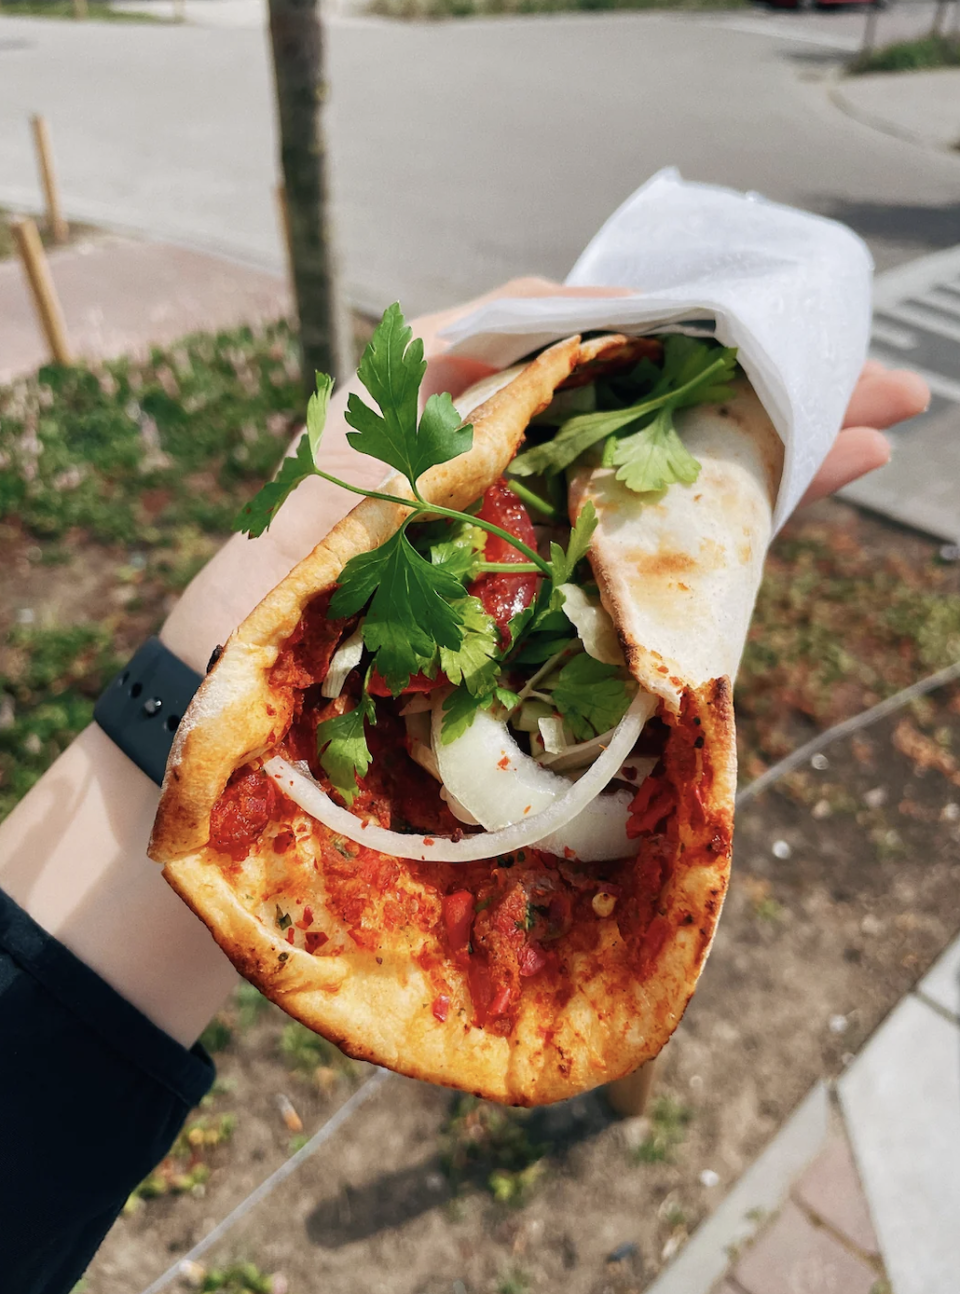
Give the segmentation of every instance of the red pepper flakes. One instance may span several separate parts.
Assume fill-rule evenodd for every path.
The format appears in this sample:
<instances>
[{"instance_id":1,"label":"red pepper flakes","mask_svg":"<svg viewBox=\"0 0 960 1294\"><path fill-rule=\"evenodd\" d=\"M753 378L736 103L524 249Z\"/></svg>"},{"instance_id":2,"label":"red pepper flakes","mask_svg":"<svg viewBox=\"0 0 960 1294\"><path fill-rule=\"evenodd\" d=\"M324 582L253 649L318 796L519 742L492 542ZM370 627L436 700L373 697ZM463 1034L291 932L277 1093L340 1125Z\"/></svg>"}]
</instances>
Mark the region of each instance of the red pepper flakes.
<instances>
[{"instance_id":1,"label":"red pepper flakes","mask_svg":"<svg viewBox=\"0 0 960 1294\"><path fill-rule=\"evenodd\" d=\"M436 997L432 1005L432 1012L435 1018L440 1022L445 1022L448 1016L451 1001L449 995L441 994Z\"/></svg>"}]
</instances>

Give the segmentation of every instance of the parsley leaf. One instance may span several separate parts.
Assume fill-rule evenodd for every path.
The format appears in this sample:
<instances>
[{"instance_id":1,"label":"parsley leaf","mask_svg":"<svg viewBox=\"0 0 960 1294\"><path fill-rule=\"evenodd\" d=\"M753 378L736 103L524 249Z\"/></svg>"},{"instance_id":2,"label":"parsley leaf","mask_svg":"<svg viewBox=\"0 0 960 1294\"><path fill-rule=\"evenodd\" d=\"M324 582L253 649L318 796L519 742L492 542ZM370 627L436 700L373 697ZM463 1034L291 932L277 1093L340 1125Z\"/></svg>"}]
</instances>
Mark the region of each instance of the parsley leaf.
<instances>
[{"instance_id":1,"label":"parsley leaf","mask_svg":"<svg viewBox=\"0 0 960 1294\"><path fill-rule=\"evenodd\" d=\"M461 581L471 580L477 573L477 565L482 558L486 539L485 532L473 524L463 522L445 526L445 537L429 546L430 561Z\"/></svg>"},{"instance_id":2,"label":"parsley leaf","mask_svg":"<svg viewBox=\"0 0 960 1294\"><path fill-rule=\"evenodd\" d=\"M628 709L633 689L623 675L622 667L605 664L584 653L576 656L561 670L551 694L554 703L561 714L565 724L578 741L586 741L615 727Z\"/></svg>"},{"instance_id":3,"label":"parsley leaf","mask_svg":"<svg viewBox=\"0 0 960 1294\"><path fill-rule=\"evenodd\" d=\"M358 369L359 378L380 409L379 415L355 393L350 394L345 418L354 430L346 435L353 449L392 466L406 477L415 491L418 478L429 468L458 456L470 448L474 437L471 424L463 426L449 394L430 396L417 428L418 391L426 369L421 339L414 339L398 304L389 306L365 350Z\"/></svg>"},{"instance_id":4,"label":"parsley leaf","mask_svg":"<svg viewBox=\"0 0 960 1294\"><path fill-rule=\"evenodd\" d=\"M316 373L317 390L308 402L305 434L301 437L294 455L285 457L275 479L265 484L234 518L233 529L257 538L268 528L280 507L295 488L304 480L316 473L315 458L319 449L334 381L329 375Z\"/></svg>"},{"instance_id":5,"label":"parsley leaf","mask_svg":"<svg viewBox=\"0 0 960 1294\"><path fill-rule=\"evenodd\" d=\"M440 646L440 666L450 682L456 685L463 684L471 695L480 696L489 693L495 687L500 667L499 656L499 634L495 622L483 609L478 598L468 597L453 606L461 614L464 631L462 644L456 651Z\"/></svg>"},{"instance_id":6,"label":"parsley leaf","mask_svg":"<svg viewBox=\"0 0 960 1294\"><path fill-rule=\"evenodd\" d=\"M357 777L365 775L372 760L364 729L365 722L376 723L375 705L371 697L363 692L356 707L348 712L321 722L316 729L317 745L321 764L329 777L333 786L341 795L349 807L357 795Z\"/></svg>"},{"instance_id":7,"label":"parsley leaf","mask_svg":"<svg viewBox=\"0 0 960 1294\"><path fill-rule=\"evenodd\" d=\"M441 566L435 566L414 549L402 528L381 546L352 558L341 571L338 587L329 605L332 618L354 615L370 600L362 630L365 646L376 655L376 666L394 695L398 695L411 676L433 660L438 647L459 651L464 638L462 614L450 602L463 601L463 586Z\"/></svg>"},{"instance_id":8,"label":"parsley leaf","mask_svg":"<svg viewBox=\"0 0 960 1294\"><path fill-rule=\"evenodd\" d=\"M519 703L519 696L510 690L499 686L485 695L475 696L466 687L461 685L455 689L445 701L443 707L443 718L441 732L441 744L447 745L468 730L479 710L489 710L496 700L509 711Z\"/></svg>"},{"instance_id":9,"label":"parsley leaf","mask_svg":"<svg viewBox=\"0 0 960 1294\"><path fill-rule=\"evenodd\" d=\"M560 585L570 581L577 565L587 554L592 536L598 523L596 511L592 501L587 500L571 530L566 552L556 543L551 543L551 558L552 582L555 589Z\"/></svg>"},{"instance_id":10,"label":"parsley leaf","mask_svg":"<svg viewBox=\"0 0 960 1294\"><path fill-rule=\"evenodd\" d=\"M642 493L662 490L676 481L691 485L698 479L701 464L685 447L674 426L672 408L666 407L659 410L650 426L617 442L612 454L612 464L619 467L615 477L625 483L629 489Z\"/></svg>"},{"instance_id":11,"label":"parsley leaf","mask_svg":"<svg viewBox=\"0 0 960 1294\"><path fill-rule=\"evenodd\" d=\"M693 482L699 471L699 464L683 447L673 423L673 411L699 404L720 402L733 394L729 382L735 374L737 349L718 347L704 341L676 334L664 338L664 363L660 371L648 363L639 365L632 376L645 384L656 375L656 383L640 402L624 407L579 415L566 421L553 439L516 457L510 467L511 474L521 476L539 473L554 475L568 467L596 443L604 441L602 465L621 467L616 476L637 492L664 488L675 481Z\"/></svg>"}]
</instances>

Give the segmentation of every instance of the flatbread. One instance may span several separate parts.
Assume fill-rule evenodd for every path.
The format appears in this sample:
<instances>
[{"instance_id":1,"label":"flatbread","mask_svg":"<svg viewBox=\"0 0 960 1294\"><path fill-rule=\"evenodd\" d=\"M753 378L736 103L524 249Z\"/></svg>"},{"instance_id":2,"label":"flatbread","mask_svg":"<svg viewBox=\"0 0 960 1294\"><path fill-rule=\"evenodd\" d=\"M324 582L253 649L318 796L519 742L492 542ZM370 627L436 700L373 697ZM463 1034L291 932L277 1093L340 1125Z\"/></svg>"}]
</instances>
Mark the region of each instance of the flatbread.
<instances>
[{"instance_id":1,"label":"flatbread","mask_svg":"<svg viewBox=\"0 0 960 1294\"><path fill-rule=\"evenodd\" d=\"M408 862L350 848L288 801L272 816L255 847L232 857L209 846L212 813L231 775L271 754L294 718L295 697L276 683L275 667L306 609L331 589L345 561L386 541L406 515L401 506L364 499L237 629L183 719L172 751L150 848L172 886L202 919L241 972L287 1012L358 1058L500 1101L529 1105L554 1101L622 1076L657 1054L680 1020L709 950L729 875L736 775L731 682L759 579L778 476L776 434L752 393L745 390L706 420L691 411L686 436L704 465L697 487L674 486L657 498L622 495L608 472L579 473L570 500L574 512L591 496L601 518L590 554L604 603L614 619L631 669L641 686L658 695L666 734L660 790L671 806L664 825L640 835L637 859L603 867L618 898L612 915L598 916L583 869L553 868L557 886L574 892L573 927L551 945L550 968L519 981L519 1008L507 1029L479 1023L467 972L448 952L441 918L442 896L493 874L494 862L460 866ZM604 362L626 363L643 343L620 336L560 342L512 374L498 375L458 402L475 426L472 451L426 474L420 486L429 500L462 509L498 479L517 450L529 420L549 403L555 388ZM519 888L545 884L542 868L518 861L496 884Z\"/></svg>"}]
</instances>

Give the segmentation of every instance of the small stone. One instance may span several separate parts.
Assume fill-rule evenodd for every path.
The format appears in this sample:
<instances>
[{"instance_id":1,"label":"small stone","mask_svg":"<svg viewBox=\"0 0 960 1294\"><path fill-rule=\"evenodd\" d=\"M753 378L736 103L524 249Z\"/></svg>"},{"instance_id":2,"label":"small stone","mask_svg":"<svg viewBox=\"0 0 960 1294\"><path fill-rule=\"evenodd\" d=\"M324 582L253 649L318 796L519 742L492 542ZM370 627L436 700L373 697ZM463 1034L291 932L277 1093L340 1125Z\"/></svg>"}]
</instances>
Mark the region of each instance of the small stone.
<instances>
[{"instance_id":1,"label":"small stone","mask_svg":"<svg viewBox=\"0 0 960 1294\"><path fill-rule=\"evenodd\" d=\"M606 1258L606 1262L611 1263L618 1263L631 1256L637 1252L638 1246L636 1242L627 1241L622 1243L609 1253Z\"/></svg>"},{"instance_id":2,"label":"small stone","mask_svg":"<svg viewBox=\"0 0 960 1294\"><path fill-rule=\"evenodd\" d=\"M861 921L860 928L863 933L869 936L878 936L883 932L884 926L882 921L872 914L867 913Z\"/></svg>"},{"instance_id":3,"label":"small stone","mask_svg":"<svg viewBox=\"0 0 960 1294\"><path fill-rule=\"evenodd\" d=\"M36 616L34 608L25 607L18 610L16 616L17 623L23 625L31 625L35 622Z\"/></svg>"},{"instance_id":4,"label":"small stone","mask_svg":"<svg viewBox=\"0 0 960 1294\"><path fill-rule=\"evenodd\" d=\"M945 544L940 547L939 552L940 559L945 562L955 562L960 560L960 544Z\"/></svg>"},{"instance_id":5,"label":"small stone","mask_svg":"<svg viewBox=\"0 0 960 1294\"><path fill-rule=\"evenodd\" d=\"M815 753L810 760L810 764L812 768L818 771L823 771L829 768L829 759L824 753Z\"/></svg>"},{"instance_id":6,"label":"small stone","mask_svg":"<svg viewBox=\"0 0 960 1294\"><path fill-rule=\"evenodd\" d=\"M960 818L960 804L952 801L945 804L941 811L940 820L944 822L957 822Z\"/></svg>"},{"instance_id":7,"label":"small stone","mask_svg":"<svg viewBox=\"0 0 960 1294\"><path fill-rule=\"evenodd\" d=\"M284 1093L277 1093L276 1098L276 1103L287 1130L294 1134L303 1133L303 1123L301 1118L289 1098Z\"/></svg>"},{"instance_id":8,"label":"small stone","mask_svg":"<svg viewBox=\"0 0 960 1294\"><path fill-rule=\"evenodd\" d=\"M287 1277L281 1273L274 1273L270 1279L270 1288L271 1294L289 1294L289 1282Z\"/></svg>"},{"instance_id":9,"label":"small stone","mask_svg":"<svg viewBox=\"0 0 960 1294\"><path fill-rule=\"evenodd\" d=\"M689 1085L693 1090L698 1091L702 1089L703 1085L703 1079L701 1075L697 1074L692 1074L689 1080Z\"/></svg>"},{"instance_id":10,"label":"small stone","mask_svg":"<svg viewBox=\"0 0 960 1294\"><path fill-rule=\"evenodd\" d=\"M184 1258L178 1266L178 1274L181 1280L187 1284L189 1288L200 1289L206 1277L206 1269L201 1263Z\"/></svg>"},{"instance_id":11,"label":"small stone","mask_svg":"<svg viewBox=\"0 0 960 1294\"><path fill-rule=\"evenodd\" d=\"M142 552L134 552L129 556L128 564L133 570L138 571L145 569L147 562L147 556Z\"/></svg>"},{"instance_id":12,"label":"small stone","mask_svg":"<svg viewBox=\"0 0 960 1294\"><path fill-rule=\"evenodd\" d=\"M620 1122L619 1127L620 1136L627 1149L639 1149L649 1138L651 1131L651 1121L645 1116L623 1118Z\"/></svg>"},{"instance_id":13,"label":"small stone","mask_svg":"<svg viewBox=\"0 0 960 1294\"><path fill-rule=\"evenodd\" d=\"M779 860L786 860L791 857L792 851L791 847L787 841L783 839L778 839L771 845L771 850L775 858Z\"/></svg>"},{"instance_id":14,"label":"small stone","mask_svg":"<svg viewBox=\"0 0 960 1294\"><path fill-rule=\"evenodd\" d=\"M38 755L42 752L43 744L38 734L30 732L24 740L24 748L29 754Z\"/></svg>"},{"instance_id":15,"label":"small stone","mask_svg":"<svg viewBox=\"0 0 960 1294\"><path fill-rule=\"evenodd\" d=\"M700 1184L707 1188L711 1188L717 1186L720 1181L720 1176L713 1170L708 1168L703 1170L699 1175Z\"/></svg>"},{"instance_id":16,"label":"small stone","mask_svg":"<svg viewBox=\"0 0 960 1294\"><path fill-rule=\"evenodd\" d=\"M665 1262L672 1258L686 1238L686 1234L681 1231L677 1231L670 1236L665 1243L661 1251L661 1259Z\"/></svg>"},{"instance_id":17,"label":"small stone","mask_svg":"<svg viewBox=\"0 0 960 1294\"><path fill-rule=\"evenodd\" d=\"M863 799L864 804L870 809L878 809L886 803L888 797L888 793L886 788L882 786L878 786L869 790L864 794Z\"/></svg>"},{"instance_id":18,"label":"small stone","mask_svg":"<svg viewBox=\"0 0 960 1294\"><path fill-rule=\"evenodd\" d=\"M0 731L7 730L13 726L15 722L15 705L12 697L8 694L4 693L0 702Z\"/></svg>"},{"instance_id":19,"label":"small stone","mask_svg":"<svg viewBox=\"0 0 960 1294\"><path fill-rule=\"evenodd\" d=\"M425 1184L428 1190L435 1193L443 1190L445 1184L445 1180L442 1174L438 1172L430 1172L425 1179Z\"/></svg>"},{"instance_id":20,"label":"small stone","mask_svg":"<svg viewBox=\"0 0 960 1294\"><path fill-rule=\"evenodd\" d=\"M841 1014L835 1014L830 1016L828 1026L831 1032L835 1034L840 1035L847 1031L849 1024L847 1017Z\"/></svg>"},{"instance_id":21,"label":"small stone","mask_svg":"<svg viewBox=\"0 0 960 1294\"><path fill-rule=\"evenodd\" d=\"M832 807L829 801L824 798L816 802L811 811L812 816L818 820L822 820L832 815Z\"/></svg>"}]
</instances>

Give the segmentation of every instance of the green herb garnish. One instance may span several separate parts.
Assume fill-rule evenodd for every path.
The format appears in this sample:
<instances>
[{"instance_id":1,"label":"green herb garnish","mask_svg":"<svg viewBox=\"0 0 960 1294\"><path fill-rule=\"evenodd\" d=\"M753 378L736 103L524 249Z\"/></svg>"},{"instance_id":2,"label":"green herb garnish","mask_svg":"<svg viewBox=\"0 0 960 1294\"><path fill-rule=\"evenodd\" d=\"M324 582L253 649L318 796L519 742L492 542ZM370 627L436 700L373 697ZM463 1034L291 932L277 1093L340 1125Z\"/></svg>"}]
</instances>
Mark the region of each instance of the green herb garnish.
<instances>
[{"instance_id":1,"label":"green herb garnish","mask_svg":"<svg viewBox=\"0 0 960 1294\"><path fill-rule=\"evenodd\" d=\"M357 487L328 474L315 465L332 384L326 376L318 375L318 390L308 406L307 428L294 457L286 460L276 480L265 486L237 518L236 527L252 535L261 535L295 485L313 474L358 494L400 504L409 510L398 532L378 548L352 558L342 569L330 608L332 616L351 616L369 603L362 628L364 642L392 693L398 696L414 673L433 670L445 651L455 672L479 692L482 678L493 684L492 672L480 658L487 655L479 640L490 641L491 626L479 624L474 608L468 615L462 581L472 568L484 566L443 549L436 560L419 552L406 534L409 523L423 515L438 516L498 535L521 553L553 586L563 583L586 550L596 518L586 508L571 538L570 555L554 544L549 562L499 525L427 501L419 490L422 473L467 451L473 443L472 425L463 425L449 395L431 396L418 423L416 398L426 368L421 340L414 339L397 304L388 308L365 351L357 373L379 408L379 414L354 393L348 401L346 420L354 430L346 437L355 449L393 467L406 478L413 498ZM341 758L329 749L323 759L334 761ZM353 738L362 737L362 723Z\"/></svg>"},{"instance_id":2,"label":"green herb garnish","mask_svg":"<svg viewBox=\"0 0 960 1294\"><path fill-rule=\"evenodd\" d=\"M316 736L320 762L335 789L340 793L349 807L358 793L357 778L365 775L373 758L366 741L365 722L376 723L375 705L373 699L364 691L354 709L324 721L317 726Z\"/></svg>"},{"instance_id":3,"label":"green herb garnish","mask_svg":"<svg viewBox=\"0 0 960 1294\"><path fill-rule=\"evenodd\" d=\"M617 478L637 492L659 490L674 482L693 483L701 466L683 445L674 425L674 412L694 405L719 402L733 395L728 384L735 374L736 350L680 335L665 337L663 369L643 361L634 373L655 384L642 401L624 407L583 414L566 419L553 439L519 455L508 469L514 476L557 475L600 441L604 442L602 461L606 466L618 466Z\"/></svg>"},{"instance_id":4,"label":"green herb garnish","mask_svg":"<svg viewBox=\"0 0 960 1294\"><path fill-rule=\"evenodd\" d=\"M578 741L585 741L615 728L628 709L635 686L626 677L624 668L603 663L586 654L578 654L561 669L550 692L551 698L563 718L564 724Z\"/></svg>"}]
</instances>

